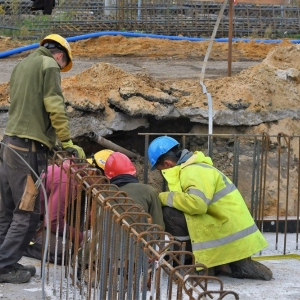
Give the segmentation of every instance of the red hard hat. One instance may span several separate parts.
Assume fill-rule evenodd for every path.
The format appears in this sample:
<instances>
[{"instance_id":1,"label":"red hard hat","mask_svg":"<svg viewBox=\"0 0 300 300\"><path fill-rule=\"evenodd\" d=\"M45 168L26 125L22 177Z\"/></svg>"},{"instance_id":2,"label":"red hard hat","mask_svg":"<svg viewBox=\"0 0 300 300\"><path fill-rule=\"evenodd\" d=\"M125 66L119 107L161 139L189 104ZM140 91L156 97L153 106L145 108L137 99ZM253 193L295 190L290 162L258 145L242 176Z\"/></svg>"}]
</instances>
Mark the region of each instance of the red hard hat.
<instances>
[{"instance_id":1,"label":"red hard hat","mask_svg":"<svg viewBox=\"0 0 300 300\"><path fill-rule=\"evenodd\" d=\"M108 158L105 164L105 169L104 171L106 176L110 179L116 176L123 174L135 175L136 173L136 168L127 156L119 152L113 152Z\"/></svg>"}]
</instances>

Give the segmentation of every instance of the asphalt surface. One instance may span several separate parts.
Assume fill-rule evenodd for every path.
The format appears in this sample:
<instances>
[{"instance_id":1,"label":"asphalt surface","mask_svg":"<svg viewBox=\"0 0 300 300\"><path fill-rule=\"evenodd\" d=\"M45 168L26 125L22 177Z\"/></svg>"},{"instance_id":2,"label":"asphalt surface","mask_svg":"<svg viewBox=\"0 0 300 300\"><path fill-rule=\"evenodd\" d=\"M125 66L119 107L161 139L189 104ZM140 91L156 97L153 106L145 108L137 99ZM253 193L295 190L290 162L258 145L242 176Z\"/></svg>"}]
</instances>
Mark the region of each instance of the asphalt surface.
<instances>
[{"instance_id":1,"label":"asphalt surface","mask_svg":"<svg viewBox=\"0 0 300 300\"><path fill-rule=\"evenodd\" d=\"M136 73L145 73L154 78L163 80L200 78L202 67L202 61L200 61L189 59L157 58L152 59L148 58L108 57L110 58L77 58L75 57L73 61L73 67L68 73L61 73L62 78L69 77L82 72L98 62L106 62L114 65L129 73L135 74ZM227 76L228 72L228 63L225 61L209 61L207 64L205 74L205 78L214 78ZM14 66L24 57L12 56L11 57L0 59L1 67L0 80L0 84L3 83L8 82ZM249 61L242 62L232 62L232 75L236 74L249 67L257 64L259 62Z\"/></svg>"}]
</instances>

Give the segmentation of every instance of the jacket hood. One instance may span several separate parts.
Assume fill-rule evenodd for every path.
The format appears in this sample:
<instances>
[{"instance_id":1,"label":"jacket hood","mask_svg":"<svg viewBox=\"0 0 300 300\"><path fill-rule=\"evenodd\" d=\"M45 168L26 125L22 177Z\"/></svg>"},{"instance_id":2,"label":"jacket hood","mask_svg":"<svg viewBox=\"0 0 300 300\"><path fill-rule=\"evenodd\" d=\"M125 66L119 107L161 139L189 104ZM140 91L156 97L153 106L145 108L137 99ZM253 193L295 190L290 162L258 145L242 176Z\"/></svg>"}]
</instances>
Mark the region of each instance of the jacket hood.
<instances>
[{"instance_id":1,"label":"jacket hood","mask_svg":"<svg viewBox=\"0 0 300 300\"><path fill-rule=\"evenodd\" d=\"M211 158L207 156L205 156L203 152L199 151L195 151L194 153L185 163L181 164L181 167L184 167L191 164L196 163L204 163L213 166L213 163Z\"/></svg>"},{"instance_id":2,"label":"jacket hood","mask_svg":"<svg viewBox=\"0 0 300 300\"><path fill-rule=\"evenodd\" d=\"M180 165L188 160L193 154L194 153L186 149L185 149L181 151L180 157L177 163L177 165Z\"/></svg>"},{"instance_id":3,"label":"jacket hood","mask_svg":"<svg viewBox=\"0 0 300 300\"><path fill-rule=\"evenodd\" d=\"M195 151L194 153L190 152L185 152L185 155L190 154L192 155L184 162L171 168L162 170L161 172L164 177L169 179L167 179L167 181L169 186L172 185L172 190L175 191L181 191L181 187L179 179L181 170L182 169L187 166L196 163L204 163L212 166L214 164L213 163L210 157L206 157L203 152L199 151Z\"/></svg>"}]
</instances>

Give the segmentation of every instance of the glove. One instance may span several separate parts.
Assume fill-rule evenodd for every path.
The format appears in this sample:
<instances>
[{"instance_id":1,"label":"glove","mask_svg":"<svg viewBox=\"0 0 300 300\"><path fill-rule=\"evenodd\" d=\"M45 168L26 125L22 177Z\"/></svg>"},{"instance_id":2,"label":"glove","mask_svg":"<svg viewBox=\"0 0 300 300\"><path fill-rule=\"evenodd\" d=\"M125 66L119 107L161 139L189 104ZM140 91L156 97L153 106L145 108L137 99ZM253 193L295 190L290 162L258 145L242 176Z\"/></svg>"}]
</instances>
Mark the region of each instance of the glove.
<instances>
[{"instance_id":1,"label":"glove","mask_svg":"<svg viewBox=\"0 0 300 300\"><path fill-rule=\"evenodd\" d=\"M67 141L61 142L64 149L65 150L76 157L76 158L85 159L86 157L84 152L82 148L78 146L73 144L72 140Z\"/></svg>"}]
</instances>

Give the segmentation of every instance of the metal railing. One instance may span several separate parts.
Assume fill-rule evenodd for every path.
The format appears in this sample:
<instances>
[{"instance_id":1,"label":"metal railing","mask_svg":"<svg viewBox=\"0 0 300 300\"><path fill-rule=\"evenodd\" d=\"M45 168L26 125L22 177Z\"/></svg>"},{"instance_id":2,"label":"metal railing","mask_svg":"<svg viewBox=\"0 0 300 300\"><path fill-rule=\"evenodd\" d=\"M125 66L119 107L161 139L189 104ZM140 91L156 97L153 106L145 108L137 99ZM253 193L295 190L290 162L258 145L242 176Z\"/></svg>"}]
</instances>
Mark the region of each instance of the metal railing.
<instances>
[{"instance_id":1,"label":"metal railing","mask_svg":"<svg viewBox=\"0 0 300 300\"><path fill-rule=\"evenodd\" d=\"M55 257L61 256L63 264L57 265L57 260L52 264L47 263L46 279L46 287L59 299L160 299L162 286L168 284L167 293L163 295L164 299L206 299L205 296L218 295L218 299L224 299L228 295L233 295L236 299L240 299L235 292L227 290L220 279L216 277L208 276L208 270L204 264L196 264L193 254L185 250L185 243L179 243L169 234L163 231L161 227L152 223L150 215L144 212L141 206L135 205L132 199L127 197L126 193L120 191L117 186L110 184L108 179L101 174L86 162L80 162L60 157L58 152L54 157L53 168L59 167L60 177L60 182L64 180L62 176L66 174L67 182L66 187L65 218L62 241L58 240L60 230L58 221L56 228L56 238ZM184 265L184 255L192 256L192 265ZM48 215L52 215L52 193L50 193ZM89 232L89 239L86 234L80 243L80 232ZM196 272L197 268L203 268L205 272L202 276ZM61 255L58 252L58 242L62 247ZM213 281L219 288L213 285L213 290L209 288ZM70 229L67 233L67 223ZM175 245L179 250L174 251Z\"/></svg>"},{"instance_id":2,"label":"metal railing","mask_svg":"<svg viewBox=\"0 0 300 300\"><path fill-rule=\"evenodd\" d=\"M172 1L114 0L97 1L87 0L61 0L56 2L51 14L44 15L43 10L31 11L34 2L30 0L0 0L0 34L23 37L40 38L49 33L58 33L67 37L97 31L129 31L167 35L181 35L193 37L209 37L212 31L222 4L218 3L189 0L185 1L179 0ZM298 36L300 24L299 2L294 0L285 6L279 5L262 5L238 4L234 6L233 31L233 36L238 37L288 38ZM227 6L223 16L216 37L227 37L229 24Z\"/></svg>"},{"instance_id":3,"label":"metal railing","mask_svg":"<svg viewBox=\"0 0 300 300\"><path fill-rule=\"evenodd\" d=\"M64 224L74 228L73 234L68 233L65 226L59 241L61 229L58 223L55 232L56 238L55 257L58 257L58 243L62 248L62 265L46 263L46 291L60 299L159 299L162 291L167 291L166 299L203 299L207 296L218 295L219 299L226 299L227 294L239 299L238 295L233 291L227 291L220 278L208 276L207 268L201 264L184 265L184 255L190 255L195 262L193 253L185 251L185 245L178 242L158 225L152 224L151 216L147 214L116 186L109 183L108 179L86 162L78 161L72 159L71 163L58 152L53 158L53 166L59 166L61 173L67 175ZM276 243L270 246L275 254L287 255L286 246L287 238L295 240L295 249L289 249L288 254L299 254L298 243L299 228L300 154L300 136L288 136L282 133L272 136L266 135L209 135L174 133L166 133L180 141L183 148L193 150L201 150L212 157L215 166L232 179L243 195L253 217L262 232L272 232L276 237ZM145 137L145 146L144 183L151 183L146 150L150 141L161 133L142 133ZM196 270L202 267L205 271L205 275L199 275ZM80 232L90 233L80 241ZM48 215L52 216L51 197ZM165 182L161 180L161 190L165 189ZM211 149L206 148L208 144L213 145Z\"/></svg>"}]
</instances>

